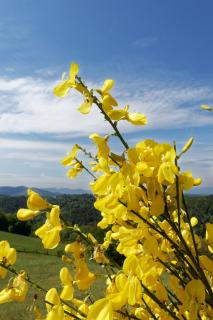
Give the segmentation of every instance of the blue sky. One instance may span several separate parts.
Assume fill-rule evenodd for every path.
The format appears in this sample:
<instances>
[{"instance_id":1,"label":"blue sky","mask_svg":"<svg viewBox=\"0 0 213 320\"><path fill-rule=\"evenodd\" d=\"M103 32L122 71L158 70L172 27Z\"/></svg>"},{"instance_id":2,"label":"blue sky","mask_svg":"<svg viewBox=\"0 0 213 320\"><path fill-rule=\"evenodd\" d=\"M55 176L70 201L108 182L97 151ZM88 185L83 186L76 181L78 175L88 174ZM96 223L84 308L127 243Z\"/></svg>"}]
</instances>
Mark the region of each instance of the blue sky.
<instances>
[{"instance_id":1,"label":"blue sky","mask_svg":"<svg viewBox=\"0 0 213 320\"><path fill-rule=\"evenodd\" d=\"M92 150L86 135L94 132L101 133L110 132L110 128L100 121L100 116L94 109L90 116L83 116L76 111L81 101L78 95L72 94L63 101L53 96L52 89L59 80L63 71L68 71L70 62L75 60L80 66L80 74L91 87L100 87L106 78L112 78L117 82L112 92L122 107L128 103L132 110L147 114L149 122L146 128L130 127L125 124L121 126L131 145L146 137L153 138L160 142L176 140L179 148L193 135L195 141L190 151L182 161L183 169L192 171L194 175L203 177L203 186L213 187L213 119L212 114L200 110L200 105L204 103L213 104L213 44L212 40L213 28L212 20L213 4L212 0L182 0L176 1L136 0L132 1L114 0L104 1L100 0L82 1L63 0L59 1L47 0L8 0L1 1L0 14L0 169L0 185L23 185L42 187L53 186L74 188L78 187L87 188L88 178L85 174L74 181L66 179L66 170L60 165L60 161L76 142ZM114 142L116 150L118 145Z\"/></svg>"}]
</instances>

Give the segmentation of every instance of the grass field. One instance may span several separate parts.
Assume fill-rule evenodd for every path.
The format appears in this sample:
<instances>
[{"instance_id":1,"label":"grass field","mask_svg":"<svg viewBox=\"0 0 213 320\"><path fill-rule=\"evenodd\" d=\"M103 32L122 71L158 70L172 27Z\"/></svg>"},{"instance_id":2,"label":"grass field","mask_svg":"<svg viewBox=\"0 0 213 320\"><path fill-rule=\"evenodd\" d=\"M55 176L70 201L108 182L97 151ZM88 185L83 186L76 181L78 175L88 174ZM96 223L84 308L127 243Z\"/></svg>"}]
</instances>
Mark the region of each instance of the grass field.
<instances>
[{"instance_id":1,"label":"grass field","mask_svg":"<svg viewBox=\"0 0 213 320\"><path fill-rule=\"evenodd\" d=\"M49 251L47 256L47 250L43 249L41 242L39 239L27 237L19 235L4 232L0 232L0 240L8 240L11 246L16 248L17 250L26 252L18 252L17 257L17 261L14 266L17 271L25 270L32 280L48 290L49 288L54 287L58 288L60 293L60 288L59 274L60 268L64 265L61 260L57 255L63 250L63 245L60 245L57 249ZM42 302L44 295L42 292L38 292L37 289L31 287L26 300L24 303L9 303L0 305L0 320L29 320L34 319L32 313L29 309L32 304L34 294L38 294L38 305L43 306ZM96 283L91 289L94 298L101 297L104 289L104 282L101 277ZM0 279L0 291L7 285L8 279L13 276L9 272L5 280ZM90 267L95 273L99 274L103 273L103 269L100 267L90 263ZM77 296L81 295L79 292Z\"/></svg>"}]
</instances>

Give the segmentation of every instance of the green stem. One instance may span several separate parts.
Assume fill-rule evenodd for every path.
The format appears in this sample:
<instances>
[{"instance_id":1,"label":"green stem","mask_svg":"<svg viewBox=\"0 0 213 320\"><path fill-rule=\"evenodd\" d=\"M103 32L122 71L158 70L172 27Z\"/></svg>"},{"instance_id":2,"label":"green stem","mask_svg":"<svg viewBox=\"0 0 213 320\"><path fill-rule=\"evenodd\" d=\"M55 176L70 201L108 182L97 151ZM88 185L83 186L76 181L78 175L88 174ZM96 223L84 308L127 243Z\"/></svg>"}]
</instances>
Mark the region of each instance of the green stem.
<instances>
[{"instance_id":1,"label":"green stem","mask_svg":"<svg viewBox=\"0 0 213 320\"><path fill-rule=\"evenodd\" d=\"M170 225L179 238L185 249L185 251L188 256L191 260L192 262L195 266L197 270L194 269L191 264L182 253L182 257L185 262L186 261L190 268L193 272L192 274L196 280L197 277L198 278L202 281L208 291L209 294L211 298L211 301L213 301L213 292L209 283L205 275L205 274L200 266L200 265L195 258L187 244L180 231L177 227L175 223L173 223L170 219L166 218L166 220ZM165 201L165 206L166 212L169 218L169 212L166 200ZM213 303L207 302L209 304L213 307ZM188 214L188 218L190 219L189 216ZM198 260L199 262L199 258L198 256Z\"/></svg>"},{"instance_id":2,"label":"green stem","mask_svg":"<svg viewBox=\"0 0 213 320\"><path fill-rule=\"evenodd\" d=\"M78 148L87 156L91 159L96 162L98 161L97 157L95 157L89 152L84 148L79 145L78 144Z\"/></svg>"},{"instance_id":3,"label":"green stem","mask_svg":"<svg viewBox=\"0 0 213 320\"><path fill-rule=\"evenodd\" d=\"M196 255L197 262L200 266L199 259L198 249L197 247L194 234L193 229L192 227L190 218L187 205L185 199L184 194L182 194L182 196L184 207L187 217L188 223L189 223L190 231L192 238L195 251Z\"/></svg>"},{"instance_id":4,"label":"green stem","mask_svg":"<svg viewBox=\"0 0 213 320\"><path fill-rule=\"evenodd\" d=\"M75 156L74 160L75 159L87 173L92 176L94 180L97 180L97 177L84 165L82 161L78 160Z\"/></svg>"},{"instance_id":5,"label":"green stem","mask_svg":"<svg viewBox=\"0 0 213 320\"><path fill-rule=\"evenodd\" d=\"M102 114L103 114L105 118L110 124L114 130L117 136L120 140L123 145L124 145L125 149L129 149L128 143L125 141L121 134L116 125L116 123L114 123L103 109L102 103L100 102L98 98L91 93L91 98L92 96L93 101L97 106L100 110ZM83 82L79 76L76 76L76 78L79 82L86 90L87 91L89 91L87 87Z\"/></svg>"},{"instance_id":6,"label":"green stem","mask_svg":"<svg viewBox=\"0 0 213 320\"><path fill-rule=\"evenodd\" d=\"M158 299L146 286L141 282L141 285L144 290L144 291L157 305L165 311L169 313L172 318L176 320L180 320L179 319L171 310L167 308L165 304Z\"/></svg>"},{"instance_id":7,"label":"green stem","mask_svg":"<svg viewBox=\"0 0 213 320\"><path fill-rule=\"evenodd\" d=\"M142 300L148 312L153 318L154 320L158 320L158 319L152 311L151 309L146 302L142 296Z\"/></svg>"},{"instance_id":8,"label":"green stem","mask_svg":"<svg viewBox=\"0 0 213 320\"><path fill-rule=\"evenodd\" d=\"M176 198L178 213L178 225L179 231L181 227L180 224L181 211L180 204L180 197L179 182L179 176L177 175L175 176L176 190ZM175 164L179 171L177 160L177 155L175 158ZM174 140L174 149L176 153L176 143Z\"/></svg>"}]
</instances>

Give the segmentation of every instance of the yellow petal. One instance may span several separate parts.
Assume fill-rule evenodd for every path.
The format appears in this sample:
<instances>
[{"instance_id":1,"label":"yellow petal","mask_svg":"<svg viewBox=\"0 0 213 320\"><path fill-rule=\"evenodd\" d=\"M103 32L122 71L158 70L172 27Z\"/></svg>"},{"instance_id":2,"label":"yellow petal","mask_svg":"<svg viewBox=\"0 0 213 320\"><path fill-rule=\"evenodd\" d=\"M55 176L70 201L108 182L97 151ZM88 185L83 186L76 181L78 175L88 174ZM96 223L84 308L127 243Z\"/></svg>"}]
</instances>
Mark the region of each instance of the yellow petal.
<instances>
[{"instance_id":1,"label":"yellow petal","mask_svg":"<svg viewBox=\"0 0 213 320\"><path fill-rule=\"evenodd\" d=\"M45 301L47 301L54 305L59 305L61 304L59 296L56 289L55 288L51 288L46 294L45 299ZM50 304L46 304L47 310L51 310L51 308L52 308Z\"/></svg>"},{"instance_id":2,"label":"yellow petal","mask_svg":"<svg viewBox=\"0 0 213 320\"><path fill-rule=\"evenodd\" d=\"M119 110L113 110L108 113L108 115L112 121L113 120L118 121L122 119L125 119L126 113L126 111L122 109L117 109Z\"/></svg>"},{"instance_id":3,"label":"yellow petal","mask_svg":"<svg viewBox=\"0 0 213 320\"><path fill-rule=\"evenodd\" d=\"M46 318L46 320L64 320L64 311L62 306L54 306L48 314Z\"/></svg>"},{"instance_id":4,"label":"yellow petal","mask_svg":"<svg viewBox=\"0 0 213 320\"><path fill-rule=\"evenodd\" d=\"M127 120L133 124L134 125L143 125L147 124L147 119L145 115L137 113L135 113L131 112L127 114Z\"/></svg>"},{"instance_id":5,"label":"yellow petal","mask_svg":"<svg viewBox=\"0 0 213 320\"><path fill-rule=\"evenodd\" d=\"M69 74L71 83L75 84L73 83L75 83L75 78L77 74L79 69L78 64L74 63L72 63L70 67L70 72Z\"/></svg>"},{"instance_id":6,"label":"yellow petal","mask_svg":"<svg viewBox=\"0 0 213 320\"><path fill-rule=\"evenodd\" d=\"M127 281L125 285L124 284L124 289L120 292L111 294L106 297L110 300L110 301L112 304L113 310L119 310L127 303L128 297L128 291L129 287Z\"/></svg>"},{"instance_id":7,"label":"yellow petal","mask_svg":"<svg viewBox=\"0 0 213 320\"><path fill-rule=\"evenodd\" d=\"M12 265L13 264L16 262L16 249L14 248L10 248L8 252L6 257L8 261L8 263Z\"/></svg>"},{"instance_id":8,"label":"yellow petal","mask_svg":"<svg viewBox=\"0 0 213 320\"><path fill-rule=\"evenodd\" d=\"M1 291L0 292L0 304L7 303L7 302L11 302L13 299L12 300L13 294L11 289L6 289L8 288L4 289Z\"/></svg>"},{"instance_id":9,"label":"yellow petal","mask_svg":"<svg viewBox=\"0 0 213 320\"><path fill-rule=\"evenodd\" d=\"M68 268L64 267L60 270L60 279L63 285L67 285L71 283L72 283L72 277Z\"/></svg>"},{"instance_id":10,"label":"yellow petal","mask_svg":"<svg viewBox=\"0 0 213 320\"><path fill-rule=\"evenodd\" d=\"M102 96L102 104L104 109L106 110L108 107L112 106L116 106L118 105L116 100L108 93L104 93Z\"/></svg>"},{"instance_id":11,"label":"yellow petal","mask_svg":"<svg viewBox=\"0 0 213 320\"><path fill-rule=\"evenodd\" d=\"M32 219L36 216L36 211L35 211L28 209L19 209L17 213L17 216L18 220L22 221L26 221Z\"/></svg>"},{"instance_id":12,"label":"yellow petal","mask_svg":"<svg viewBox=\"0 0 213 320\"><path fill-rule=\"evenodd\" d=\"M184 146L181 151L181 155L182 154L188 151L191 146L193 142L193 137L191 137L191 139L190 137Z\"/></svg>"},{"instance_id":13,"label":"yellow petal","mask_svg":"<svg viewBox=\"0 0 213 320\"><path fill-rule=\"evenodd\" d=\"M150 210L151 215L158 216L164 213L164 209L165 205L163 198L158 194L154 199L152 202L151 207L151 212Z\"/></svg>"},{"instance_id":14,"label":"yellow petal","mask_svg":"<svg viewBox=\"0 0 213 320\"><path fill-rule=\"evenodd\" d=\"M78 108L78 111L83 114L88 114L90 112L92 105L92 101L91 101L87 99L85 99L81 106Z\"/></svg>"},{"instance_id":15,"label":"yellow petal","mask_svg":"<svg viewBox=\"0 0 213 320\"><path fill-rule=\"evenodd\" d=\"M27 205L29 209L34 211L38 210L42 210L50 207L49 203L45 200L37 193L30 189L28 189L28 196Z\"/></svg>"},{"instance_id":16,"label":"yellow petal","mask_svg":"<svg viewBox=\"0 0 213 320\"><path fill-rule=\"evenodd\" d=\"M208 105L203 105L200 107L204 110L209 111L213 111L213 108Z\"/></svg>"},{"instance_id":17,"label":"yellow petal","mask_svg":"<svg viewBox=\"0 0 213 320\"><path fill-rule=\"evenodd\" d=\"M202 179L200 178L196 178L195 180L194 178L193 185L194 186L198 186L202 183Z\"/></svg>"},{"instance_id":18,"label":"yellow petal","mask_svg":"<svg viewBox=\"0 0 213 320\"><path fill-rule=\"evenodd\" d=\"M196 226L198 222L198 219L196 217L192 217L190 220L192 227Z\"/></svg>"},{"instance_id":19,"label":"yellow petal","mask_svg":"<svg viewBox=\"0 0 213 320\"><path fill-rule=\"evenodd\" d=\"M74 168L70 169L67 173L67 175L70 179L74 179L77 175L79 172L79 171Z\"/></svg>"},{"instance_id":20,"label":"yellow petal","mask_svg":"<svg viewBox=\"0 0 213 320\"><path fill-rule=\"evenodd\" d=\"M208 257L204 255L199 257L201 264L205 269L212 273L213 276L213 261Z\"/></svg>"},{"instance_id":21,"label":"yellow petal","mask_svg":"<svg viewBox=\"0 0 213 320\"><path fill-rule=\"evenodd\" d=\"M213 253L213 224L209 223L206 223L206 239L208 244L208 248L211 253Z\"/></svg>"},{"instance_id":22,"label":"yellow petal","mask_svg":"<svg viewBox=\"0 0 213 320\"><path fill-rule=\"evenodd\" d=\"M89 308L89 312L87 318L87 320L112 320L112 304L108 299L104 298L99 300L98 300Z\"/></svg>"},{"instance_id":23,"label":"yellow petal","mask_svg":"<svg viewBox=\"0 0 213 320\"><path fill-rule=\"evenodd\" d=\"M50 222L53 226L59 226L61 229L60 216L60 210L59 206L55 205L54 205L50 212L49 218Z\"/></svg>"},{"instance_id":24,"label":"yellow petal","mask_svg":"<svg viewBox=\"0 0 213 320\"><path fill-rule=\"evenodd\" d=\"M66 96L71 87L69 84L69 82L70 81L66 80L64 81L54 88L53 93L57 96L62 98L62 97Z\"/></svg>"},{"instance_id":25,"label":"yellow petal","mask_svg":"<svg viewBox=\"0 0 213 320\"><path fill-rule=\"evenodd\" d=\"M174 176L174 171L175 167L172 163L166 162L161 164L158 173L158 180L160 184L169 183L169 184L173 184L175 179Z\"/></svg>"},{"instance_id":26,"label":"yellow petal","mask_svg":"<svg viewBox=\"0 0 213 320\"><path fill-rule=\"evenodd\" d=\"M72 285L68 285L64 286L62 291L60 295L60 298L64 300L72 300L73 298L74 289Z\"/></svg>"},{"instance_id":27,"label":"yellow petal","mask_svg":"<svg viewBox=\"0 0 213 320\"><path fill-rule=\"evenodd\" d=\"M56 229L48 233L44 239L42 239L42 242L44 246L44 248L49 249L53 249L57 247L60 241L60 231Z\"/></svg>"},{"instance_id":28,"label":"yellow petal","mask_svg":"<svg viewBox=\"0 0 213 320\"><path fill-rule=\"evenodd\" d=\"M72 163L76 156L78 149L79 151L79 146L76 144L75 144L70 152L70 154L61 161L62 165L66 166L73 165L73 163Z\"/></svg>"},{"instance_id":29,"label":"yellow petal","mask_svg":"<svg viewBox=\"0 0 213 320\"><path fill-rule=\"evenodd\" d=\"M195 300L199 303L203 303L205 299L205 287L201 281L201 280L192 279L187 285L186 284L185 290L189 297Z\"/></svg>"},{"instance_id":30,"label":"yellow petal","mask_svg":"<svg viewBox=\"0 0 213 320\"><path fill-rule=\"evenodd\" d=\"M104 85L102 86L101 91L103 93L105 93L112 89L112 88L114 85L114 80L110 79L108 79L104 81Z\"/></svg>"}]
</instances>

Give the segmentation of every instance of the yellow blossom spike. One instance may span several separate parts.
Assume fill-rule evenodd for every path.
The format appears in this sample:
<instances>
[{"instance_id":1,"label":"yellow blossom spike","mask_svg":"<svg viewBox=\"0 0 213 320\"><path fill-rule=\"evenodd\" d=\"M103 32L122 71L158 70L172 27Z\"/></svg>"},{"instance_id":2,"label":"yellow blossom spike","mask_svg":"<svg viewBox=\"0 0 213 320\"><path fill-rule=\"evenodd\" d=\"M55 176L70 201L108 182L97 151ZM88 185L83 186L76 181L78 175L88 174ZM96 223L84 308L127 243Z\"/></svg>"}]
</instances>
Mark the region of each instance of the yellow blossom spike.
<instances>
[{"instance_id":1,"label":"yellow blossom spike","mask_svg":"<svg viewBox=\"0 0 213 320\"><path fill-rule=\"evenodd\" d=\"M208 105L205 105L205 104L201 106L201 109L208 111L213 111L213 108Z\"/></svg>"}]
</instances>

